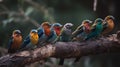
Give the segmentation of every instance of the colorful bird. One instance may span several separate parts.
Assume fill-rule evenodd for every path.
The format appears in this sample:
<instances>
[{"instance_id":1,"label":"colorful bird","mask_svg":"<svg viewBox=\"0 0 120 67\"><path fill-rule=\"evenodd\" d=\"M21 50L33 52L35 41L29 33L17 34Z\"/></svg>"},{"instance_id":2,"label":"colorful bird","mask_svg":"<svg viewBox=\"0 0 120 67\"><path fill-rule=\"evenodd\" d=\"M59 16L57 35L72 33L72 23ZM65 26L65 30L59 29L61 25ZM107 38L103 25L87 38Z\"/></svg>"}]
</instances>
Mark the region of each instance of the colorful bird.
<instances>
[{"instance_id":1,"label":"colorful bird","mask_svg":"<svg viewBox=\"0 0 120 67\"><path fill-rule=\"evenodd\" d=\"M43 45L45 45L49 43L54 43L56 41L54 41L57 37L58 35L59 37L62 25L59 23L55 23L50 27L48 27L48 32L47 30L45 31L49 33L49 35L47 37L44 33L43 37L46 37L44 41L43 43L42 41ZM46 60L43 60L44 63L47 59L44 59ZM49 32L49 30L50 30L50 31ZM47 34L47 33L46 32L46 34Z\"/></svg>"},{"instance_id":2,"label":"colorful bird","mask_svg":"<svg viewBox=\"0 0 120 67\"><path fill-rule=\"evenodd\" d=\"M72 23L66 23L63 27L61 31L60 40L60 41L65 42L67 42L71 40L72 31L71 27L72 29L73 25Z\"/></svg>"},{"instance_id":3,"label":"colorful bird","mask_svg":"<svg viewBox=\"0 0 120 67\"><path fill-rule=\"evenodd\" d=\"M104 35L112 31L114 27L114 17L110 15L109 15L105 17L103 25L103 30L102 35Z\"/></svg>"},{"instance_id":4,"label":"colorful bird","mask_svg":"<svg viewBox=\"0 0 120 67\"><path fill-rule=\"evenodd\" d=\"M91 32L85 37L85 40L91 39L92 38L97 37L102 33L103 27L102 22L103 24L103 19L99 18L97 18L92 26Z\"/></svg>"},{"instance_id":5,"label":"colorful bird","mask_svg":"<svg viewBox=\"0 0 120 67\"><path fill-rule=\"evenodd\" d=\"M91 29L91 27L92 21L88 20L83 20L81 25L77 27L77 29L72 33L72 37L73 37L72 41L83 41L86 36L90 33ZM81 57L77 57L74 62L78 62L80 58Z\"/></svg>"},{"instance_id":6,"label":"colorful bird","mask_svg":"<svg viewBox=\"0 0 120 67\"><path fill-rule=\"evenodd\" d=\"M38 34L39 38L38 36L39 40L39 44L41 44L45 42L46 38L46 36L50 35L50 30L51 24L48 22L43 22L39 28L37 30ZM30 33L24 40L23 45L22 43L21 49L26 47L30 42ZM41 45L36 45L39 46Z\"/></svg>"},{"instance_id":7,"label":"colorful bird","mask_svg":"<svg viewBox=\"0 0 120 67\"><path fill-rule=\"evenodd\" d=\"M66 23L63 27L61 31L60 37L60 41L65 42L69 42L71 39L72 31L71 27L72 29L73 25L72 23ZM63 65L64 63L64 58L60 58L59 65Z\"/></svg>"},{"instance_id":8,"label":"colorful bird","mask_svg":"<svg viewBox=\"0 0 120 67\"><path fill-rule=\"evenodd\" d=\"M50 35L46 41L48 43L55 43L56 41L56 39L59 35L60 37L60 34L62 26L60 23L54 23L51 27L50 31L51 29L51 34Z\"/></svg>"},{"instance_id":9,"label":"colorful bird","mask_svg":"<svg viewBox=\"0 0 120 67\"><path fill-rule=\"evenodd\" d=\"M12 34L12 36L10 40L9 39L8 49L8 53L14 53L18 51L19 50L22 43L22 35L20 30L14 30Z\"/></svg>"},{"instance_id":10,"label":"colorful bird","mask_svg":"<svg viewBox=\"0 0 120 67\"><path fill-rule=\"evenodd\" d=\"M90 33L91 29L91 25L92 21L88 20L83 20L81 25L77 27L77 28L72 34L72 35L73 40L71 41L83 41L86 36Z\"/></svg>"},{"instance_id":11,"label":"colorful bird","mask_svg":"<svg viewBox=\"0 0 120 67\"><path fill-rule=\"evenodd\" d=\"M49 36L51 31L50 30L51 24L48 22L43 22L39 28L38 29L38 34L40 38L44 32L47 36Z\"/></svg>"},{"instance_id":12,"label":"colorful bird","mask_svg":"<svg viewBox=\"0 0 120 67\"><path fill-rule=\"evenodd\" d=\"M25 49L29 50L27 49L33 49L37 47L39 42L39 40L38 31L36 29L32 29L29 34L26 38L23 43L24 43L24 45L26 45L23 49L23 45L22 43L22 48L21 49L25 50Z\"/></svg>"},{"instance_id":13,"label":"colorful bird","mask_svg":"<svg viewBox=\"0 0 120 67\"><path fill-rule=\"evenodd\" d=\"M38 31L36 29L32 29L30 33L30 42L34 45L38 45L39 40Z\"/></svg>"},{"instance_id":14,"label":"colorful bird","mask_svg":"<svg viewBox=\"0 0 120 67\"><path fill-rule=\"evenodd\" d=\"M45 42L46 44L46 40L47 40L51 33L50 27L51 29L51 24L48 22L43 22L41 25L41 26L40 30L38 30L39 37L39 45L40 43L39 47L40 45L43 46L44 44ZM41 32L39 32L39 31L42 31L42 35Z\"/></svg>"}]
</instances>

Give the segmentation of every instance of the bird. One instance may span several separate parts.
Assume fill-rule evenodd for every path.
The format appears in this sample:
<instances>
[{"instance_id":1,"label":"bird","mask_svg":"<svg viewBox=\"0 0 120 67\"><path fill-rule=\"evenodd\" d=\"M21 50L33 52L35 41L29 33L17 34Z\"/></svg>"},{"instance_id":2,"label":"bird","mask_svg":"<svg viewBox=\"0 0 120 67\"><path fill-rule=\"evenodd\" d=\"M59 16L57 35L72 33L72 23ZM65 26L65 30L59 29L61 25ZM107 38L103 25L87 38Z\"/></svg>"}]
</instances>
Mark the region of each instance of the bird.
<instances>
[{"instance_id":1,"label":"bird","mask_svg":"<svg viewBox=\"0 0 120 67\"><path fill-rule=\"evenodd\" d=\"M48 22L43 22L41 25L41 27L38 31L39 38L39 42L40 46L39 44L40 47L45 45L46 44L46 40L47 40L51 33L51 24ZM41 33L42 30L42 35Z\"/></svg>"},{"instance_id":2,"label":"bird","mask_svg":"<svg viewBox=\"0 0 120 67\"><path fill-rule=\"evenodd\" d=\"M37 46L39 41L38 31L36 29L32 29L30 32L30 41L32 44Z\"/></svg>"},{"instance_id":3,"label":"bird","mask_svg":"<svg viewBox=\"0 0 120 67\"><path fill-rule=\"evenodd\" d=\"M90 33L91 29L91 27L92 21L88 20L83 20L81 25L78 26L76 30L72 33L72 41L83 41L86 36Z\"/></svg>"},{"instance_id":4,"label":"bird","mask_svg":"<svg viewBox=\"0 0 120 67\"><path fill-rule=\"evenodd\" d=\"M86 36L84 40L86 40L94 38L100 36L101 32L102 34L103 27L102 22L103 24L103 19L101 18L97 18L94 22L94 23L91 28L91 32Z\"/></svg>"},{"instance_id":5,"label":"bird","mask_svg":"<svg viewBox=\"0 0 120 67\"><path fill-rule=\"evenodd\" d=\"M63 27L61 31L60 37L60 41L65 42L67 42L71 40L72 30L73 24L71 23L66 23Z\"/></svg>"},{"instance_id":6,"label":"bird","mask_svg":"<svg viewBox=\"0 0 120 67\"><path fill-rule=\"evenodd\" d=\"M23 37L22 39L22 34L20 30L14 30L8 44L8 53L14 53L18 51L19 50L22 43Z\"/></svg>"},{"instance_id":7,"label":"bird","mask_svg":"<svg viewBox=\"0 0 120 67\"><path fill-rule=\"evenodd\" d=\"M56 41L56 39L59 35L60 37L61 27L62 29L62 24L58 23L54 23L53 25L52 23L51 29L50 27L51 33L49 37L48 37L46 41L48 43L52 43L53 45Z\"/></svg>"},{"instance_id":8,"label":"bird","mask_svg":"<svg viewBox=\"0 0 120 67\"><path fill-rule=\"evenodd\" d=\"M28 49L26 50L31 49L33 49L37 47L39 42L39 40L38 31L36 29L32 29L29 34L24 41L24 43L28 43L27 42L29 43L27 44L26 45L23 49L24 50Z\"/></svg>"},{"instance_id":9,"label":"bird","mask_svg":"<svg viewBox=\"0 0 120 67\"><path fill-rule=\"evenodd\" d=\"M45 43L46 36L45 35L49 36L47 35L50 34L50 30L51 24L48 22L43 22L37 30L38 36L39 36L38 39L39 37L39 42L37 43L42 44L44 41ZM30 42L30 34L28 34L24 40L22 44L21 49L26 48L26 47ZM38 48L40 45L37 45Z\"/></svg>"},{"instance_id":10,"label":"bird","mask_svg":"<svg viewBox=\"0 0 120 67\"><path fill-rule=\"evenodd\" d=\"M47 27L45 23L45 27L43 27L44 28L44 32L45 34L42 35L41 37L42 39L40 41L43 40L43 42L42 43L43 45L42 46L44 46L50 43L52 43L53 44L55 41L54 40L57 38L57 36L59 36L60 35L60 33L62 26L60 23L55 23L51 25L51 24L49 25L47 24ZM42 63L48 60L47 59L44 60L42 60ZM41 25L44 26L44 25ZM42 38L42 37L44 37ZM43 39L43 38L45 38Z\"/></svg>"},{"instance_id":11,"label":"bird","mask_svg":"<svg viewBox=\"0 0 120 67\"><path fill-rule=\"evenodd\" d=\"M50 34L50 30L51 24L48 22L43 22L39 28L38 29L37 28L39 37L41 37L44 32L48 37Z\"/></svg>"},{"instance_id":12,"label":"bird","mask_svg":"<svg viewBox=\"0 0 120 67\"><path fill-rule=\"evenodd\" d=\"M115 18L111 15L107 15L109 16L106 16L104 20L103 27L102 35L104 35L110 32L114 29L115 23L114 25L114 20Z\"/></svg>"},{"instance_id":13,"label":"bird","mask_svg":"<svg viewBox=\"0 0 120 67\"><path fill-rule=\"evenodd\" d=\"M70 29L74 26L73 25L72 23L66 23L61 30L60 35L59 39L60 37L59 41L63 42L67 42L71 41L72 29ZM63 65L64 63L64 58L60 58L59 65Z\"/></svg>"},{"instance_id":14,"label":"bird","mask_svg":"<svg viewBox=\"0 0 120 67\"><path fill-rule=\"evenodd\" d=\"M92 21L88 20L83 20L81 25L78 26L76 30L72 33L72 41L83 41L86 36L90 33L91 29L91 27ZM80 58L81 57L76 57L75 61L73 62L78 62Z\"/></svg>"}]
</instances>

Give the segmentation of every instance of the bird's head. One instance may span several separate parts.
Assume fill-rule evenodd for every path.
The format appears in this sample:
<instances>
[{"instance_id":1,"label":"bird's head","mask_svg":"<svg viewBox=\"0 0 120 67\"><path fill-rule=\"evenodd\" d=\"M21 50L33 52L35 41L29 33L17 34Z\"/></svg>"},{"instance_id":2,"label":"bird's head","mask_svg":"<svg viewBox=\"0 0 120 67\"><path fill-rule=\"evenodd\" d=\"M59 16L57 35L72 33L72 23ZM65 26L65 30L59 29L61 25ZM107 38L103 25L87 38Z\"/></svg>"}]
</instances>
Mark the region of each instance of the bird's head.
<instances>
[{"instance_id":1,"label":"bird's head","mask_svg":"<svg viewBox=\"0 0 120 67\"><path fill-rule=\"evenodd\" d=\"M59 35L62 27L63 26L59 23L55 23L52 25L52 29L57 33L55 34Z\"/></svg>"},{"instance_id":2,"label":"bird's head","mask_svg":"<svg viewBox=\"0 0 120 67\"><path fill-rule=\"evenodd\" d=\"M51 31L50 32L51 24L48 22L43 22L41 25L44 30L45 34L48 36L49 36Z\"/></svg>"},{"instance_id":3,"label":"bird's head","mask_svg":"<svg viewBox=\"0 0 120 67\"><path fill-rule=\"evenodd\" d=\"M63 26L59 23L54 23L52 26L53 29L56 30L60 30L62 27Z\"/></svg>"},{"instance_id":4,"label":"bird's head","mask_svg":"<svg viewBox=\"0 0 120 67\"><path fill-rule=\"evenodd\" d=\"M36 29L32 29L30 32L30 36L38 35L38 31Z\"/></svg>"},{"instance_id":5,"label":"bird's head","mask_svg":"<svg viewBox=\"0 0 120 67\"><path fill-rule=\"evenodd\" d=\"M48 22L44 22L41 24L42 28L47 29L51 27L51 24Z\"/></svg>"},{"instance_id":6,"label":"bird's head","mask_svg":"<svg viewBox=\"0 0 120 67\"><path fill-rule=\"evenodd\" d=\"M21 31L19 30L14 30L12 36L14 37L15 36L16 37L21 36Z\"/></svg>"},{"instance_id":7,"label":"bird's head","mask_svg":"<svg viewBox=\"0 0 120 67\"><path fill-rule=\"evenodd\" d=\"M106 16L104 20L109 20L110 19L114 20L115 18L111 15L107 15L109 16Z\"/></svg>"},{"instance_id":8,"label":"bird's head","mask_svg":"<svg viewBox=\"0 0 120 67\"><path fill-rule=\"evenodd\" d=\"M65 28L70 29L74 26L73 25L72 23L66 23L64 26Z\"/></svg>"},{"instance_id":9,"label":"bird's head","mask_svg":"<svg viewBox=\"0 0 120 67\"><path fill-rule=\"evenodd\" d=\"M113 22L115 18L113 16L109 15L105 17L104 22L104 23L108 22L106 23L113 24Z\"/></svg>"},{"instance_id":10,"label":"bird's head","mask_svg":"<svg viewBox=\"0 0 120 67\"><path fill-rule=\"evenodd\" d=\"M90 25L92 24L92 21L88 20L83 20L82 23L83 26Z\"/></svg>"},{"instance_id":11,"label":"bird's head","mask_svg":"<svg viewBox=\"0 0 120 67\"><path fill-rule=\"evenodd\" d=\"M103 19L101 18L97 18L94 23L95 25L100 24L104 23L103 22Z\"/></svg>"},{"instance_id":12,"label":"bird's head","mask_svg":"<svg viewBox=\"0 0 120 67\"><path fill-rule=\"evenodd\" d=\"M90 30L90 27L92 23L92 21L88 20L84 20L82 23L84 27L88 30Z\"/></svg>"}]
</instances>

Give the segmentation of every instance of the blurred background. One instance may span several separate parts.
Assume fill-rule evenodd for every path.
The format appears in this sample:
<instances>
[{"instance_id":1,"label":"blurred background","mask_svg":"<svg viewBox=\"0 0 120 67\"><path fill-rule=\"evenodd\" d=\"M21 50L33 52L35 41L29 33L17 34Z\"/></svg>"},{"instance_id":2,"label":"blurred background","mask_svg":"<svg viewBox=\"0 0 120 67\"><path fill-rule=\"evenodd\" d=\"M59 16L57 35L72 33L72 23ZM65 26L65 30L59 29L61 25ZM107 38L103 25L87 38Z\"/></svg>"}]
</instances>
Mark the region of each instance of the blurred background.
<instances>
[{"instance_id":1,"label":"blurred background","mask_svg":"<svg viewBox=\"0 0 120 67\"><path fill-rule=\"evenodd\" d=\"M115 25L116 25L114 29L110 34L112 33L116 33L116 31L120 29L120 19L119 21L120 13L120 9L119 4L120 4L118 0L0 0L0 56L6 54L6 50L8 42L8 41L14 29L19 29L22 31L24 39L31 29L37 29L40 25L42 22L47 21L51 23L60 22L58 23L64 24L69 22L74 24L73 30L75 30L78 25L80 25L83 20L88 19L93 21L97 18L99 17L104 19L107 15L113 15L115 18ZM65 61L65 63L63 67L120 67L120 54L118 53L114 53L110 54L106 54L91 56L82 57L78 63L73 63L73 59L69 59ZM48 67L58 67L57 63L59 61L54 58L50 58L49 61L42 65L41 65L37 62L28 66L29 67L41 67L39 66Z\"/></svg>"}]
</instances>

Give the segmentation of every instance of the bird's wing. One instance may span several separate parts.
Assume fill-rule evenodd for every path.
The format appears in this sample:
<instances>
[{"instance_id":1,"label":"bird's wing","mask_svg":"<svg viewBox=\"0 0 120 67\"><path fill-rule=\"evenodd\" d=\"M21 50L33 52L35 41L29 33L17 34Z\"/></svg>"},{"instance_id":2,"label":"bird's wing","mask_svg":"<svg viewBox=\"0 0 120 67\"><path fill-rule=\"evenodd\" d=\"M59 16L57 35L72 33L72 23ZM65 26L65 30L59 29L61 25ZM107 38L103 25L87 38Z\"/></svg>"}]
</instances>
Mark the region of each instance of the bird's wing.
<instances>
[{"instance_id":1,"label":"bird's wing","mask_svg":"<svg viewBox=\"0 0 120 67\"><path fill-rule=\"evenodd\" d=\"M103 32L108 26L108 25L106 21L103 25Z\"/></svg>"},{"instance_id":2,"label":"bird's wing","mask_svg":"<svg viewBox=\"0 0 120 67\"><path fill-rule=\"evenodd\" d=\"M54 35L54 31L51 31L51 32L50 36L46 39L47 41L51 39Z\"/></svg>"},{"instance_id":3,"label":"bird's wing","mask_svg":"<svg viewBox=\"0 0 120 67\"><path fill-rule=\"evenodd\" d=\"M22 48L26 47L28 43L29 45L30 41L30 35L28 35L24 40L24 41L21 47Z\"/></svg>"},{"instance_id":4,"label":"bird's wing","mask_svg":"<svg viewBox=\"0 0 120 67\"><path fill-rule=\"evenodd\" d=\"M54 43L60 40L60 38L64 32L64 28L62 28L60 32L60 35L58 36L57 37L54 41L53 43Z\"/></svg>"},{"instance_id":5,"label":"bird's wing","mask_svg":"<svg viewBox=\"0 0 120 67\"><path fill-rule=\"evenodd\" d=\"M96 28L96 24L93 24L91 27L91 31L94 31Z\"/></svg>"},{"instance_id":6,"label":"bird's wing","mask_svg":"<svg viewBox=\"0 0 120 67\"><path fill-rule=\"evenodd\" d=\"M11 37L8 44L8 49L10 49L12 45L13 41L13 37Z\"/></svg>"},{"instance_id":7,"label":"bird's wing","mask_svg":"<svg viewBox=\"0 0 120 67\"><path fill-rule=\"evenodd\" d=\"M38 33L39 39L43 34L43 29L41 28L42 29L38 29Z\"/></svg>"},{"instance_id":8,"label":"bird's wing","mask_svg":"<svg viewBox=\"0 0 120 67\"><path fill-rule=\"evenodd\" d=\"M82 32L83 32L83 26L78 27L72 34L72 37L75 37Z\"/></svg>"}]
</instances>

